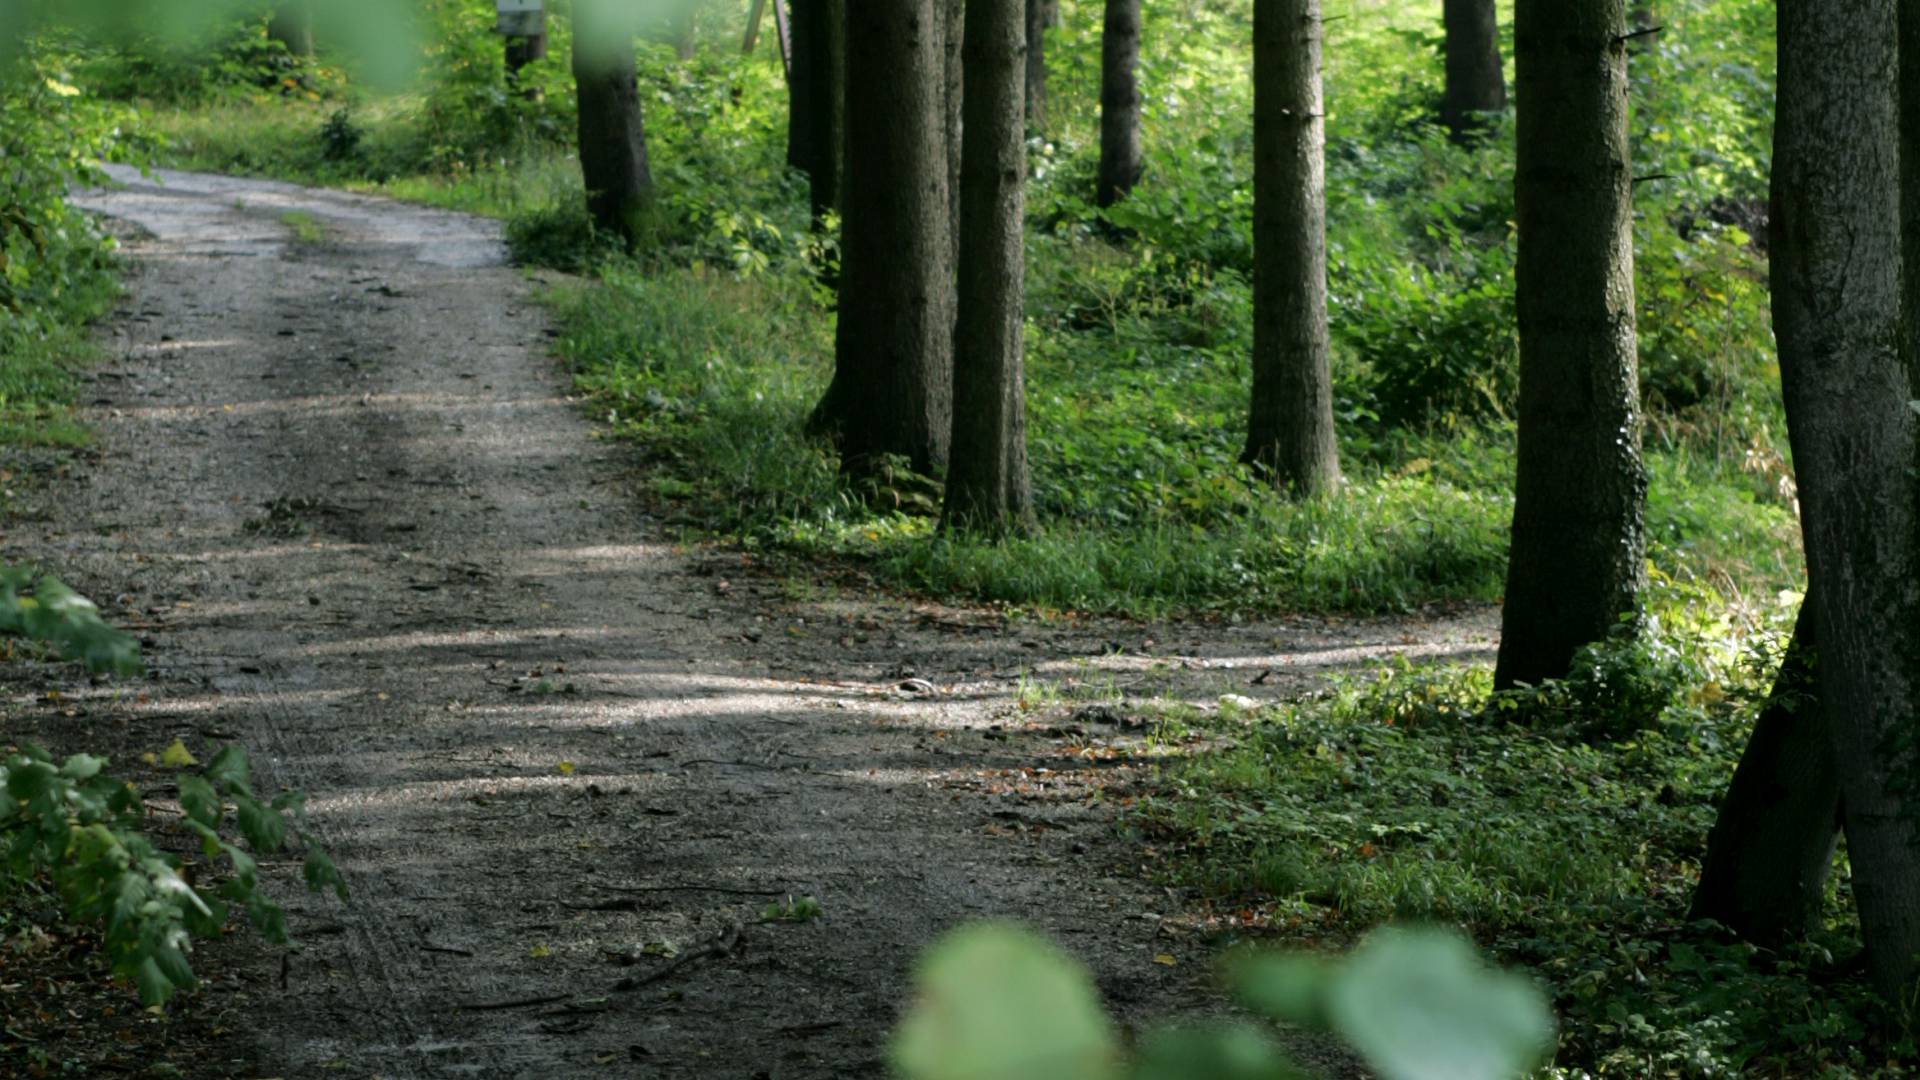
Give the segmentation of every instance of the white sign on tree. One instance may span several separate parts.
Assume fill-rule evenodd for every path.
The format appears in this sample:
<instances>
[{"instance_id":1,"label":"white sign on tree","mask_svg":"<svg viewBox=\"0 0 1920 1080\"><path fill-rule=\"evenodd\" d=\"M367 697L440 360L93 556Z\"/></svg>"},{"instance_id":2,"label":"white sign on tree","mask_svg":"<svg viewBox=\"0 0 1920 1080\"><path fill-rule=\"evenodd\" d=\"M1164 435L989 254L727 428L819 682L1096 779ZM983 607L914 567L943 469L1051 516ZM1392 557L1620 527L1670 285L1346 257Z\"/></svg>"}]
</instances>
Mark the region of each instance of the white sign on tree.
<instances>
[{"instance_id":1,"label":"white sign on tree","mask_svg":"<svg viewBox=\"0 0 1920 1080\"><path fill-rule=\"evenodd\" d=\"M532 37L544 34L544 19L543 0L495 0L497 15L496 32L511 37Z\"/></svg>"}]
</instances>

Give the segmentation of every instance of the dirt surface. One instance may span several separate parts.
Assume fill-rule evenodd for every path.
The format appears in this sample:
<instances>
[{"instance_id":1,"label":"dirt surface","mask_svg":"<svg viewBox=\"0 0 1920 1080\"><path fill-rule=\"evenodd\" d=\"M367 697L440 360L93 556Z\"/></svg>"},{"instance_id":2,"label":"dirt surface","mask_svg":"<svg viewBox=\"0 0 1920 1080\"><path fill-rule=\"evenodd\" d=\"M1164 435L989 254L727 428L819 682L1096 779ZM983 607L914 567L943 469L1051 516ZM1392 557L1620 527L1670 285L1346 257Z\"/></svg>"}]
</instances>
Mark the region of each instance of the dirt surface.
<instances>
[{"instance_id":1,"label":"dirt surface","mask_svg":"<svg viewBox=\"0 0 1920 1080\"><path fill-rule=\"evenodd\" d=\"M67 689L68 718L16 697L2 733L77 739L110 730L157 750L178 736L197 751L240 741L270 782L308 792L311 825L350 879L351 905L298 893L292 864L274 867L301 948L286 954L230 949L233 972L202 993L245 995L251 1067L277 1077L849 1077L885 1075L885 1036L905 1002L912 959L941 931L973 918L1009 916L1037 924L1093 966L1109 1003L1130 1022L1208 1006L1208 943L1169 916L1184 899L1139 879L1137 854L1111 825L1156 748L1115 718L1130 698L1294 695L1325 672L1394 654L1480 656L1492 645L1491 616L1338 624L1304 619L1244 626L1036 625L985 613L796 588L727 552L670 547L641 511L629 454L597 438L544 349L547 327L526 277L504 266L495 225L467 217L276 184L165 173L83 201L139 228L125 313L110 330L113 360L92 375L101 458L87 479L53 486L4 537L4 557L48 563L145 636L153 677L138 694L80 683ZM787 897L816 896L824 914L810 922L758 922L764 908ZM658 975L670 964L745 923L736 943ZM286 213L317 221L325 239L297 244ZM1118 702L1117 711L1077 711L1076 699Z\"/></svg>"}]
</instances>

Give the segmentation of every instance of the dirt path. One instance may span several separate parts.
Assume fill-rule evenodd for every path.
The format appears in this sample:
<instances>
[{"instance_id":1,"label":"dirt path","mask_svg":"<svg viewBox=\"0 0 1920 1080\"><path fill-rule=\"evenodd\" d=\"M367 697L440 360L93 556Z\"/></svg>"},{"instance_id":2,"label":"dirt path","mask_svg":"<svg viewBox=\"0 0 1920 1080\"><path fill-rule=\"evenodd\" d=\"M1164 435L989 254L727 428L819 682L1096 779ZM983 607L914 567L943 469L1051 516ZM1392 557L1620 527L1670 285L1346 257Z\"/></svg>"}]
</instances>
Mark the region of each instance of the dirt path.
<instances>
[{"instance_id":1,"label":"dirt path","mask_svg":"<svg viewBox=\"0 0 1920 1080\"><path fill-rule=\"evenodd\" d=\"M53 565L146 633L156 678L139 699L94 692L92 722L130 724L146 743L242 741L273 782L307 791L312 823L352 882L352 905L297 895L291 906L301 952L262 959L226 992L251 994L266 1076L527 1076L846 1077L884 1074L884 1045L915 953L942 929L979 916L1014 916L1039 924L1094 965L1110 1002L1132 1016L1195 1000L1206 979L1206 945L1161 922L1173 899L1126 874L1130 853L1107 826L1132 770L1097 767L1082 750L1127 739L1064 722L1069 705L1013 716L1021 678L1093 685L1115 694L1286 695L1321 671L1394 653L1465 654L1488 647L1490 621L1329 626L1309 620L1216 630L1101 624L1067 632L1008 625L996 615L843 598L791 599L769 579L733 572L739 556L669 548L637 510L623 454L593 436L543 349L546 327L523 276L503 267L495 226L466 217L275 184L169 174L84 201L140 227L126 317L112 332L117 359L95 374L101 467L7 534L4 555ZM805 924L749 926L739 947L633 991L614 986L666 963L654 955L623 969L606 954L664 941L685 950L786 895L817 896L825 916ZM283 216L296 210L321 224L324 242L297 244ZM930 697L894 689L909 676L930 681Z\"/></svg>"}]
</instances>

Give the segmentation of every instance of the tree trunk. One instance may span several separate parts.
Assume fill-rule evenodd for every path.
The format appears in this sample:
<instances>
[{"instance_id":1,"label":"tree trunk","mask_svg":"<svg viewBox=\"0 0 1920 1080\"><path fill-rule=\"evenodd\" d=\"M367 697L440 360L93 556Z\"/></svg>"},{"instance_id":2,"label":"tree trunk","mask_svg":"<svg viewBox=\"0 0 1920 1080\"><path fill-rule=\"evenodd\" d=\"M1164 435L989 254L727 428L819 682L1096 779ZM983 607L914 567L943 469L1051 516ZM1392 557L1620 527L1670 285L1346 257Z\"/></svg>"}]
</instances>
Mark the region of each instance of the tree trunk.
<instances>
[{"instance_id":1,"label":"tree trunk","mask_svg":"<svg viewBox=\"0 0 1920 1080\"><path fill-rule=\"evenodd\" d=\"M1466 138L1483 125L1483 114L1504 111L1507 102L1494 0L1445 0L1443 14L1445 37L1445 85L1441 118L1456 142Z\"/></svg>"},{"instance_id":2,"label":"tree trunk","mask_svg":"<svg viewBox=\"0 0 1920 1080\"><path fill-rule=\"evenodd\" d=\"M1025 57L1025 126L1028 132L1038 134L1044 131L1046 124L1047 74L1044 44L1044 32L1050 25L1058 25L1057 5L1045 0L1026 0L1026 19L1027 49Z\"/></svg>"},{"instance_id":3,"label":"tree trunk","mask_svg":"<svg viewBox=\"0 0 1920 1080\"><path fill-rule=\"evenodd\" d=\"M1712 831L1689 919L1716 919L1747 941L1770 946L1808 934L1819 915L1841 825L1839 780L1829 743L1828 726L1815 692L1816 634L1811 601L1803 604L1781 669L1731 781Z\"/></svg>"},{"instance_id":4,"label":"tree trunk","mask_svg":"<svg viewBox=\"0 0 1920 1080\"><path fill-rule=\"evenodd\" d=\"M1242 458L1291 495L1306 496L1333 489L1341 481L1332 413L1326 276L1324 130L1320 68L1323 27L1320 0L1256 0L1254 8L1254 238L1255 246L1253 380L1248 437Z\"/></svg>"},{"instance_id":5,"label":"tree trunk","mask_svg":"<svg viewBox=\"0 0 1920 1080\"><path fill-rule=\"evenodd\" d=\"M1916 454L1919 351L1902 325L1902 193L1898 0L1782 0L1778 14L1780 64L1774 153L1771 260L1773 311L1809 568L1810 598L1821 648L1818 683L1841 781L1852 879L1874 987L1887 1002L1905 1008L1920 952L1920 859L1910 787L1920 766L1914 734L1920 675L1920 454Z\"/></svg>"},{"instance_id":6,"label":"tree trunk","mask_svg":"<svg viewBox=\"0 0 1920 1080\"><path fill-rule=\"evenodd\" d=\"M1099 207L1109 207L1131 191L1139 179L1143 168L1140 138L1141 101L1138 86L1138 70L1141 24L1139 0L1106 0L1102 46L1101 144L1096 197Z\"/></svg>"},{"instance_id":7,"label":"tree trunk","mask_svg":"<svg viewBox=\"0 0 1920 1080\"><path fill-rule=\"evenodd\" d=\"M953 297L944 56L946 0L847 0L846 186L861 195L843 223L835 379L814 414L813 428L839 434L844 470L861 475L877 468L885 454L904 454L919 473L935 473L946 466L951 428Z\"/></svg>"},{"instance_id":8,"label":"tree trunk","mask_svg":"<svg viewBox=\"0 0 1920 1080\"><path fill-rule=\"evenodd\" d=\"M690 60L695 54L697 45L696 6L695 0L680 0L679 6L674 10L671 32L677 58L683 61Z\"/></svg>"},{"instance_id":9,"label":"tree trunk","mask_svg":"<svg viewBox=\"0 0 1920 1080\"><path fill-rule=\"evenodd\" d=\"M845 59L845 0L793 0L788 164L808 174L814 223L824 222L828 212L838 210L844 153Z\"/></svg>"},{"instance_id":10,"label":"tree trunk","mask_svg":"<svg viewBox=\"0 0 1920 1080\"><path fill-rule=\"evenodd\" d=\"M1503 626L1494 682L1501 688L1564 676L1577 649L1607 637L1637 605L1645 574L1643 512L1647 479L1640 452L1631 211L1632 178L1627 146L1627 90L1623 0L1571 4L1556 0L1518 0L1516 7L1518 256L1516 278L1521 364L1516 491Z\"/></svg>"},{"instance_id":11,"label":"tree trunk","mask_svg":"<svg viewBox=\"0 0 1920 1080\"><path fill-rule=\"evenodd\" d=\"M544 10L540 12L539 33L527 35L517 35L506 38L504 46L504 60L510 86L518 86L521 71L537 60L544 59L548 54L548 40L545 23L546 16ZM521 88L524 96L529 100L537 101L541 99L542 93L538 85Z\"/></svg>"},{"instance_id":12,"label":"tree trunk","mask_svg":"<svg viewBox=\"0 0 1920 1080\"><path fill-rule=\"evenodd\" d=\"M631 249L643 241L653 192L637 85L633 40L635 28L617 0L577 0L574 15L572 65L578 92L578 131L579 151L588 209L596 227L620 236Z\"/></svg>"},{"instance_id":13,"label":"tree trunk","mask_svg":"<svg viewBox=\"0 0 1920 1080\"><path fill-rule=\"evenodd\" d=\"M965 26L965 108L954 369L954 414L952 453L945 498L946 526L997 533L1028 527L1032 518L1024 428L1023 338L1024 328L1024 193L1025 183L1024 98L1025 0L969 0Z\"/></svg>"},{"instance_id":14,"label":"tree trunk","mask_svg":"<svg viewBox=\"0 0 1920 1080\"><path fill-rule=\"evenodd\" d=\"M269 21L267 31L268 37L283 44L289 54L301 57L311 57L315 51L313 12L310 0L287 0L277 6Z\"/></svg>"},{"instance_id":15,"label":"tree trunk","mask_svg":"<svg viewBox=\"0 0 1920 1080\"><path fill-rule=\"evenodd\" d=\"M964 49L966 0L940 0L944 17L943 32L945 123L949 205L949 222L951 227L950 252L958 252L960 235L960 176L962 164L964 121Z\"/></svg>"}]
</instances>

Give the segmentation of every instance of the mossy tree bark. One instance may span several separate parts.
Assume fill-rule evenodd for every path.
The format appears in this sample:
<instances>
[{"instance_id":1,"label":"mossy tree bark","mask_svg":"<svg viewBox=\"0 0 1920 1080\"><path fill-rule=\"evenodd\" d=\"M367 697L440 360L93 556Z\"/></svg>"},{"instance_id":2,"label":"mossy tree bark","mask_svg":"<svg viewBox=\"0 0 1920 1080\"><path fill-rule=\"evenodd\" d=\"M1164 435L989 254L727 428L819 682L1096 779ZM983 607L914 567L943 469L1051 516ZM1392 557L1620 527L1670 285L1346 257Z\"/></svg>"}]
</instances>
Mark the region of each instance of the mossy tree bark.
<instances>
[{"instance_id":1,"label":"mossy tree bark","mask_svg":"<svg viewBox=\"0 0 1920 1080\"><path fill-rule=\"evenodd\" d=\"M793 0L793 8L788 164L808 174L813 219L817 224L839 208L841 175L844 167L845 69L846 61L845 0Z\"/></svg>"},{"instance_id":2,"label":"mossy tree bark","mask_svg":"<svg viewBox=\"0 0 1920 1080\"><path fill-rule=\"evenodd\" d=\"M1920 867L1914 786L1920 774L1920 477L1920 356L1911 309L1903 326L1901 117L1900 6L1911 0L1782 0L1778 10L1779 56L1770 256L1773 312L1799 494L1819 649L1818 682L1841 784L1853 885L1874 988L1889 1002L1909 1002L1920 953ZM1920 182L1920 161L1904 165L1910 182Z\"/></svg>"},{"instance_id":3,"label":"mossy tree bark","mask_svg":"<svg viewBox=\"0 0 1920 1080\"><path fill-rule=\"evenodd\" d=\"M1143 168L1140 135L1141 101L1138 84L1138 69L1141 29L1140 0L1106 0L1102 47L1101 135L1096 197L1099 207L1109 207L1130 192L1139 180Z\"/></svg>"},{"instance_id":4,"label":"mossy tree bark","mask_svg":"<svg viewBox=\"0 0 1920 1080\"><path fill-rule=\"evenodd\" d=\"M1441 119L1456 141L1466 138L1483 126L1485 115L1506 109L1506 91L1494 0L1445 0L1443 10L1445 49L1445 79Z\"/></svg>"},{"instance_id":5,"label":"mossy tree bark","mask_svg":"<svg viewBox=\"0 0 1920 1080\"><path fill-rule=\"evenodd\" d=\"M860 193L858 206L849 206L842 228L842 260L834 378L812 418L813 430L838 435L844 470L856 474L872 472L888 454L905 455L916 471L930 474L945 470L951 433L953 314L953 244L948 172L945 47L948 0L847 0L846 190Z\"/></svg>"},{"instance_id":6,"label":"mossy tree bark","mask_svg":"<svg viewBox=\"0 0 1920 1080\"><path fill-rule=\"evenodd\" d=\"M1732 779L1712 830L1689 918L1717 920L1748 941L1770 946L1807 934L1818 918L1841 827L1841 795L1825 713L1819 707L1815 684L1816 634L1811 601L1803 604L1781 669Z\"/></svg>"},{"instance_id":7,"label":"mossy tree bark","mask_svg":"<svg viewBox=\"0 0 1920 1080\"><path fill-rule=\"evenodd\" d=\"M596 227L621 237L631 249L643 243L654 196L637 82L633 43L636 27L619 0L575 0L572 63L578 94L578 144L588 209Z\"/></svg>"},{"instance_id":8,"label":"mossy tree bark","mask_svg":"<svg viewBox=\"0 0 1920 1080\"><path fill-rule=\"evenodd\" d=\"M1516 195L1519 245L1516 278L1521 364L1516 491L1502 634L1494 681L1501 688L1563 676L1578 648L1608 637L1637 606L1644 579L1646 473L1641 457L1631 216L1632 179L1627 138L1628 103L1623 0L1573 4L1552 0L1517 0L1515 29L1517 120Z\"/></svg>"},{"instance_id":9,"label":"mossy tree bark","mask_svg":"<svg viewBox=\"0 0 1920 1080\"><path fill-rule=\"evenodd\" d=\"M1320 0L1256 0L1254 8L1254 127L1255 249L1253 378L1248 439L1241 459L1269 477L1278 489L1299 497L1337 488L1340 476L1332 410L1326 274L1324 128L1320 65L1323 29Z\"/></svg>"},{"instance_id":10,"label":"mossy tree bark","mask_svg":"<svg viewBox=\"0 0 1920 1080\"><path fill-rule=\"evenodd\" d=\"M997 533L1027 528L1033 520L1025 439L1023 359L1024 301L1024 197L1026 170L1024 116L1025 0L968 0L964 33L965 85L954 369L954 409L952 454L945 497L944 522L947 527Z\"/></svg>"}]
</instances>

